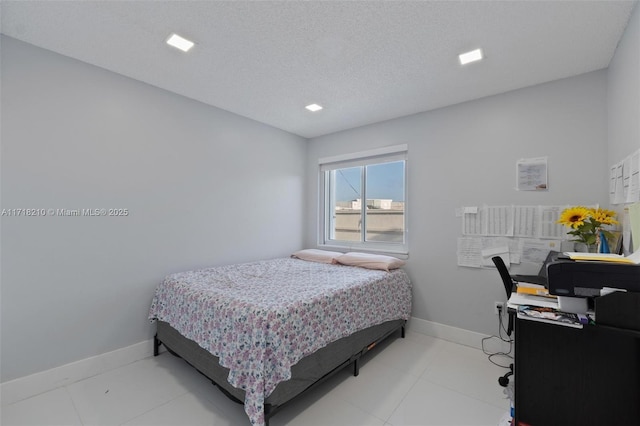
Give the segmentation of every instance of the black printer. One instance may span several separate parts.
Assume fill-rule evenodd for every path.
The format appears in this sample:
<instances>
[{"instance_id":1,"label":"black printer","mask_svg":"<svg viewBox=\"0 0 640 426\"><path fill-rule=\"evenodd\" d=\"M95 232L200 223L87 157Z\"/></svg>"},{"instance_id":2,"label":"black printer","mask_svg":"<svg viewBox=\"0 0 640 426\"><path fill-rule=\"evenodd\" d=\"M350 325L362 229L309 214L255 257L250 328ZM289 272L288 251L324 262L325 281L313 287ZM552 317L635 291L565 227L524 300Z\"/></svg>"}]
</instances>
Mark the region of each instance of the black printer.
<instances>
[{"instance_id":1,"label":"black printer","mask_svg":"<svg viewBox=\"0 0 640 426\"><path fill-rule=\"evenodd\" d=\"M559 296L582 297L594 297L600 295L600 290L605 287L621 289L631 292L640 292L640 265L598 261L574 261L567 259L560 259L547 265L548 288L550 294Z\"/></svg>"}]
</instances>

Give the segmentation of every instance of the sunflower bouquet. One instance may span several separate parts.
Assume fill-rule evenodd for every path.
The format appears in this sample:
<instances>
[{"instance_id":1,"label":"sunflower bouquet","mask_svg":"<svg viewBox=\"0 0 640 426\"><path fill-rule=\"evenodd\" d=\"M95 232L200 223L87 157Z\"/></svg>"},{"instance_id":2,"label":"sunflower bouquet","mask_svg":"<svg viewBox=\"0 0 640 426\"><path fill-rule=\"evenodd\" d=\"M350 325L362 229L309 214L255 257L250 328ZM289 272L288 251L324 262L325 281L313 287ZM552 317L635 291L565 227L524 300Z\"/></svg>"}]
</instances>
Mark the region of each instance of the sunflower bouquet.
<instances>
[{"instance_id":1,"label":"sunflower bouquet","mask_svg":"<svg viewBox=\"0 0 640 426\"><path fill-rule=\"evenodd\" d=\"M589 247L597 243L601 235L607 238L612 238L612 233L602 228L602 226L619 224L617 220L615 220L616 212L607 209L589 208L582 206L575 206L563 210L557 222L572 229L567 233L576 237L573 241L584 243Z\"/></svg>"}]
</instances>

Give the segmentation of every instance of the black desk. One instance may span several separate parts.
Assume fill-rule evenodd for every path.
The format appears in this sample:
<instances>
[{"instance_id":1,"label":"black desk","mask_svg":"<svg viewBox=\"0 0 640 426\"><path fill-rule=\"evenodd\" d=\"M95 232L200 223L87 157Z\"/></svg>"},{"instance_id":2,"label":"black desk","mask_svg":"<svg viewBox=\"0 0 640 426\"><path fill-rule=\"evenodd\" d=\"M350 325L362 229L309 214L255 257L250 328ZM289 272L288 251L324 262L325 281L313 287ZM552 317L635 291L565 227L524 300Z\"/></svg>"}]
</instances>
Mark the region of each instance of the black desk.
<instances>
[{"instance_id":1,"label":"black desk","mask_svg":"<svg viewBox=\"0 0 640 426\"><path fill-rule=\"evenodd\" d=\"M581 426L594 425L603 426L640 425L640 332L603 326L585 326L581 329L516 318L515 325L515 417L517 426L577 425Z\"/></svg>"}]
</instances>

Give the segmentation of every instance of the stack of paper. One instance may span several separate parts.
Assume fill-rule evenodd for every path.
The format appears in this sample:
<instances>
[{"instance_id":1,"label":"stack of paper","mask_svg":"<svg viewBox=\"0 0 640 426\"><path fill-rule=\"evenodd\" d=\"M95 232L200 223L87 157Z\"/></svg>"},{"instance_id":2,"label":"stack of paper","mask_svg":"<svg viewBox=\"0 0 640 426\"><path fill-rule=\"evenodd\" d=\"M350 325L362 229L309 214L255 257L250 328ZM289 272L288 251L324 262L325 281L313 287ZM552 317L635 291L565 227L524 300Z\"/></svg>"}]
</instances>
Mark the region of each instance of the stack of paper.
<instances>
[{"instance_id":1,"label":"stack of paper","mask_svg":"<svg viewBox=\"0 0 640 426\"><path fill-rule=\"evenodd\" d=\"M556 298L545 297L528 294L524 294L515 292L510 296L508 303L508 307L516 309L520 305L527 305L534 306L547 307L551 308L558 309L558 303Z\"/></svg>"},{"instance_id":2,"label":"stack of paper","mask_svg":"<svg viewBox=\"0 0 640 426\"><path fill-rule=\"evenodd\" d=\"M606 253L594 253L572 252L565 252L564 254L573 260L580 261L593 261L612 262L619 263L636 264L640 264L640 250L638 250L631 255L627 257L622 255Z\"/></svg>"}]
</instances>

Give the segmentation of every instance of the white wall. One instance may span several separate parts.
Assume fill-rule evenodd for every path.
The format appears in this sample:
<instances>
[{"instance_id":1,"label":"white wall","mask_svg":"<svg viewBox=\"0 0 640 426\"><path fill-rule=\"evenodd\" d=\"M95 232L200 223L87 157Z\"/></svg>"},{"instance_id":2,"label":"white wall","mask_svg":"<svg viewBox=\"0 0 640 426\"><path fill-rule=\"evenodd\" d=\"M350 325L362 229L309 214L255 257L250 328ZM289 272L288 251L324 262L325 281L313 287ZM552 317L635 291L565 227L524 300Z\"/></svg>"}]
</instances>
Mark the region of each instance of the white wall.
<instances>
[{"instance_id":1,"label":"white wall","mask_svg":"<svg viewBox=\"0 0 640 426\"><path fill-rule=\"evenodd\" d=\"M414 285L413 317L487 334L497 333L497 320L493 312L493 301L506 298L496 271L458 267L456 261L456 240L460 235L461 224L454 214L455 208L460 206L517 204L526 205L586 204L607 202L607 180L606 70L583 75L419 114L367 126L313 139L309 142L307 162L307 185L308 225L306 231L306 246L314 246L317 234L318 158L397 144L409 144L409 256L407 269ZM517 159L549 156L549 192L519 192L514 189Z\"/></svg>"},{"instance_id":2,"label":"white wall","mask_svg":"<svg viewBox=\"0 0 640 426\"><path fill-rule=\"evenodd\" d=\"M312 246L316 243L317 158L401 143L409 144L411 246L408 269L414 284L414 317L490 334L497 330L491 303L504 297L495 271L457 268L455 250L460 227L454 207L479 204L511 204L607 203L607 165L637 149L640 139L640 12L637 6L609 69L437 110L313 139L305 149L305 141L288 133L2 36L1 208L129 208L130 216L124 218L96 217L1 218L2 246L0 323L2 382L147 340L153 331L145 318L153 290L165 274L197 267L285 255L303 245ZM550 190L541 194L513 190L516 159L549 155Z\"/></svg>"},{"instance_id":3,"label":"white wall","mask_svg":"<svg viewBox=\"0 0 640 426\"><path fill-rule=\"evenodd\" d=\"M622 160L628 155L640 148L640 6L636 5L626 29L621 39L608 69L608 120L609 164L613 164Z\"/></svg>"},{"instance_id":4,"label":"white wall","mask_svg":"<svg viewBox=\"0 0 640 426\"><path fill-rule=\"evenodd\" d=\"M10 38L2 37L2 82L1 171L2 209L32 208L129 208L129 217L2 217L1 326L1 362L2 382L131 345L150 338L153 330L146 317L154 289L166 274L186 269L286 255L302 247L305 139Z\"/></svg>"}]
</instances>

